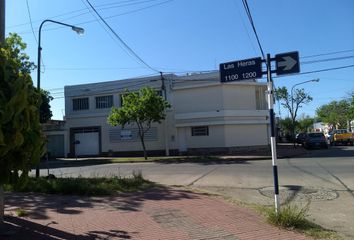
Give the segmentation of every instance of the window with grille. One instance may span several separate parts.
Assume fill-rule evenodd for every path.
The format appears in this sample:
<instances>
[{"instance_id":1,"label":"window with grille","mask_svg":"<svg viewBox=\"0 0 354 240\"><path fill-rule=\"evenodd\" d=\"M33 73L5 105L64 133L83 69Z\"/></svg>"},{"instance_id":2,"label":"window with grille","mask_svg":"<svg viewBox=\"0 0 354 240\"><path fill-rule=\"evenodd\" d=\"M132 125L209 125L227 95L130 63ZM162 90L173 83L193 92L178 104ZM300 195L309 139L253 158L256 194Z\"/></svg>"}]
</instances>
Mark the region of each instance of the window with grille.
<instances>
[{"instance_id":1,"label":"window with grille","mask_svg":"<svg viewBox=\"0 0 354 240\"><path fill-rule=\"evenodd\" d=\"M100 96L95 98L96 102L96 108L98 109L107 108L111 108L113 105L113 96L111 95L107 95L109 96Z\"/></svg>"},{"instance_id":2,"label":"window with grille","mask_svg":"<svg viewBox=\"0 0 354 240\"><path fill-rule=\"evenodd\" d=\"M192 127L191 130L192 136L208 136L209 134L209 130L208 126L199 126L195 127Z\"/></svg>"},{"instance_id":3,"label":"window with grille","mask_svg":"<svg viewBox=\"0 0 354 240\"><path fill-rule=\"evenodd\" d=\"M78 99L73 99L73 109L74 111L87 110L89 109L89 98L76 98Z\"/></svg>"}]
</instances>

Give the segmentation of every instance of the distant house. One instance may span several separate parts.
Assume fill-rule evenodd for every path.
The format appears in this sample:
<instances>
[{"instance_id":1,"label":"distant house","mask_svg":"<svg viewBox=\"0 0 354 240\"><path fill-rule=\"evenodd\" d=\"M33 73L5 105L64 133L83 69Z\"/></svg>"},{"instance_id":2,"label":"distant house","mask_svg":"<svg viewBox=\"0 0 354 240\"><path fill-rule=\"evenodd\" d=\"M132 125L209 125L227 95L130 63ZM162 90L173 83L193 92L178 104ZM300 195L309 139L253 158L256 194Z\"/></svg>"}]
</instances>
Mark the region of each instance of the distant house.
<instances>
[{"instance_id":1,"label":"distant house","mask_svg":"<svg viewBox=\"0 0 354 240\"><path fill-rule=\"evenodd\" d=\"M66 153L69 156L135 155L141 154L142 150L141 144L137 134L137 127L133 125L127 126L123 129L119 127L113 127L106 123L112 106L121 107L121 97L125 90L136 91L145 86L150 86L163 95L164 91L161 91L162 81L166 87L166 99L173 107L167 111L167 119L160 124L154 124L146 136L147 151L153 154L163 154L167 152L171 154L192 153L217 153L221 152L230 153L246 148L262 148L268 146L268 114L266 98L266 84L253 81L244 81L221 83L218 72L212 73L188 75L187 76L165 75L162 80L161 76L157 76L69 86L65 86L65 118L66 122L68 149Z\"/></svg>"},{"instance_id":2,"label":"distant house","mask_svg":"<svg viewBox=\"0 0 354 240\"><path fill-rule=\"evenodd\" d=\"M43 132L46 137L47 149L48 157L50 158L65 157L67 152L68 152L68 145L67 145L65 140L67 139L67 132L65 128L65 121L55 120L50 120L46 123L42 124L42 126Z\"/></svg>"},{"instance_id":3,"label":"distant house","mask_svg":"<svg viewBox=\"0 0 354 240\"><path fill-rule=\"evenodd\" d=\"M318 122L313 124L313 130L316 132L322 132L326 135L327 134L333 130L333 126L322 122Z\"/></svg>"}]
</instances>

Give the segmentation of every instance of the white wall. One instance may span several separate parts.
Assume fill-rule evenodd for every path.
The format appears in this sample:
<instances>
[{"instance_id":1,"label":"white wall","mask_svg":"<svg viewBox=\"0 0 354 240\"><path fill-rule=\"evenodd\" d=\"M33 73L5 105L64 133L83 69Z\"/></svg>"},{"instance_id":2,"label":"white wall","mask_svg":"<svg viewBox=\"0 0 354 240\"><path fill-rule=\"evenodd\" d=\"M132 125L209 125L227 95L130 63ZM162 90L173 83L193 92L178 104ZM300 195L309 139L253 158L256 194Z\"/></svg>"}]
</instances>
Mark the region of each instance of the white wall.
<instances>
[{"instance_id":1,"label":"white wall","mask_svg":"<svg viewBox=\"0 0 354 240\"><path fill-rule=\"evenodd\" d=\"M225 144L227 147L244 146L264 146L268 144L268 130L267 125L263 124L264 125L226 125L225 128Z\"/></svg>"},{"instance_id":2,"label":"white wall","mask_svg":"<svg viewBox=\"0 0 354 240\"><path fill-rule=\"evenodd\" d=\"M212 148L225 147L225 139L224 134L225 136L225 130L223 125L216 125L212 126L209 126L209 135L207 136L192 136L191 131L191 127L186 127L186 136L187 144L188 148Z\"/></svg>"},{"instance_id":3,"label":"white wall","mask_svg":"<svg viewBox=\"0 0 354 240\"><path fill-rule=\"evenodd\" d=\"M212 74L183 77L172 76L166 79L167 98L173 108L167 111L167 122L169 149L184 149L178 144L183 140L187 148L208 148L263 145L267 145L267 122L266 117L269 113L266 109L264 92L267 84L250 81L246 82L234 82L223 84L219 82L218 74ZM119 95L123 91L123 87L136 83L137 78L128 80L71 86L65 87L66 121L66 128L97 126L101 126L101 151L106 152L110 150L117 151L138 151L142 150L140 139L133 141L110 142L109 131L114 128L107 123L107 119L110 109L95 109L95 96L114 95L113 101L115 106L120 106ZM155 124L152 126L157 129L157 139L153 141L146 141L147 150L165 150L165 137L163 125ZM72 111L72 98L88 96L90 100L90 109L83 111ZM191 126L202 126L209 125L209 136L191 136ZM158 76L145 79L148 85L159 89L161 82ZM138 85L137 90L145 85ZM207 76L206 82L201 81ZM127 129L135 126L126 126Z\"/></svg>"}]
</instances>

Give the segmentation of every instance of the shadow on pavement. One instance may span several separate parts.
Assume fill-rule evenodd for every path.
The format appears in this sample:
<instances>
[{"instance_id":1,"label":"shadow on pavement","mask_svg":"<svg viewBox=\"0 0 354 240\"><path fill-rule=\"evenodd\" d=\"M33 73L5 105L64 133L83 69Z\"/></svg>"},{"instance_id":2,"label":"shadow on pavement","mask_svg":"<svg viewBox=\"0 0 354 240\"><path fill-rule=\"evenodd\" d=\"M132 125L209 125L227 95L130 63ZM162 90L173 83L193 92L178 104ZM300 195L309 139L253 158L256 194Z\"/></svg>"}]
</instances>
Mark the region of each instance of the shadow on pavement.
<instances>
[{"instance_id":1,"label":"shadow on pavement","mask_svg":"<svg viewBox=\"0 0 354 240\"><path fill-rule=\"evenodd\" d=\"M69 196L63 195L56 195L32 193L6 193L5 210L18 209L18 208L25 209L31 219L35 219L48 220L49 218L47 214L48 211L54 211L60 214L66 214L70 215L77 214L81 214L83 210L100 206L100 207L104 206L129 211L138 211L142 205L146 200L152 200L156 201L163 200L195 199L200 197L197 195L206 195L204 194L197 194L181 189L172 189L161 186L156 186L148 189L130 193L120 193L114 196L102 197Z\"/></svg>"},{"instance_id":2,"label":"shadow on pavement","mask_svg":"<svg viewBox=\"0 0 354 240\"><path fill-rule=\"evenodd\" d=\"M7 239L11 240L18 239L109 239L113 238L126 239L130 239L131 237L128 232L118 230L102 231L93 231L85 232L84 235L77 235L56 229L59 223L57 219L62 220L74 215L80 215L85 216L84 213L95 209L105 209L108 211L140 211L145 201L153 200L174 201L182 199L197 199L206 194L197 194L181 189L173 189L161 186L156 186L149 189L137 192L120 194L108 197L88 197L38 194L32 193L6 193L5 200L5 213L13 212L16 209L20 208L26 211L29 215L25 218L16 217L9 215L5 215L5 230L10 231L15 233L8 236L2 236L0 233L0 240ZM42 220L46 225L37 223Z\"/></svg>"},{"instance_id":3,"label":"shadow on pavement","mask_svg":"<svg viewBox=\"0 0 354 240\"><path fill-rule=\"evenodd\" d=\"M30 221L26 219L17 217L9 216L5 216L4 220L5 222L4 226L2 226L2 230L9 234L0 235L0 240L25 240L23 239L36 240L67 239L69 240L74 239L80 240L103 239L117 238L122 239L131 239L131 236L125 231L114 230L106 231L90 231L82 235L76 235L65 231L59 230L55 228L50 226L51 225L55 226L57 223L53 221L49 224L43 225Z\"/></svg>"},{"instance_id":4,"label":"shadow on pavement","mask_svg":"<svg viewBox=\"0 0 354 240\"><path fill-rule=\"evenodd\" d=\"M197 194L184 190L180 189L174 189L172 190L169 188L161 186L157 186L141 192L135 193L127 193L117 197L111 197L105 199L106 203L115 208L116 209L127 211L139 211L143 205L144 201L150 200L157 201L161 200L168 201L174 201L182 199L198 199L200 195L208 195L203 193Z\"/></svg>"}]
</instances>

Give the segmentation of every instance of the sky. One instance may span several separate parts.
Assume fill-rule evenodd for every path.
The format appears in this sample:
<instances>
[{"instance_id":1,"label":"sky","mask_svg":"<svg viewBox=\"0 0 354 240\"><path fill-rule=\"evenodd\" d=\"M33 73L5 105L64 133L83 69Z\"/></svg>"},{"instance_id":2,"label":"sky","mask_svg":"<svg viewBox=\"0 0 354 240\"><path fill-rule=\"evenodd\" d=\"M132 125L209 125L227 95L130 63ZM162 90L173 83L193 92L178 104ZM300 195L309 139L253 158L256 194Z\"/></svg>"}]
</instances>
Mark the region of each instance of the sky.
<instances>
[{"instance_id":1,"label":"sky","mask_svg":"<svg viewBox=\"0 0 354 240\"><path fill-rule=\"evenodd\" d=\"M241 0L90 0L90 2L121 39L148 65L155 70L150 69L134 57L127 49L109 30L90 9L86 0L6 0L6 35L17 32L27 44L26 52L36 64L39 26L43 20L49 19L85 28L84 35L78 35L69 28L51 23L44 23L41 33L42 56L41 87L50 92L54 99L51 103L53 119L62 120L64 113L64 86L71 85L100 82L155 75L159 72L174 73L181 75L188 73L218 70L220 63L258 57L262 56ZM286 87L290 90L296 84L317 78L321 81L301 84L294 88L303 88L314 99L311 103L302 107L299 111L299 115L315 116L317 108L334 100L348 99L348 95L354 88L354 0L247 0L263 51L272 55L295 51L300 53L300 73L283 77L274 78L275 87ZM279 117L288 117L288 112L276 103L275 110ZM308 74L309 72L346 66L351 67ZM31 74L35 87L37 77L36 70ZM265 82L265 77L258 81Z\"/></svg>"}]
</instances>

